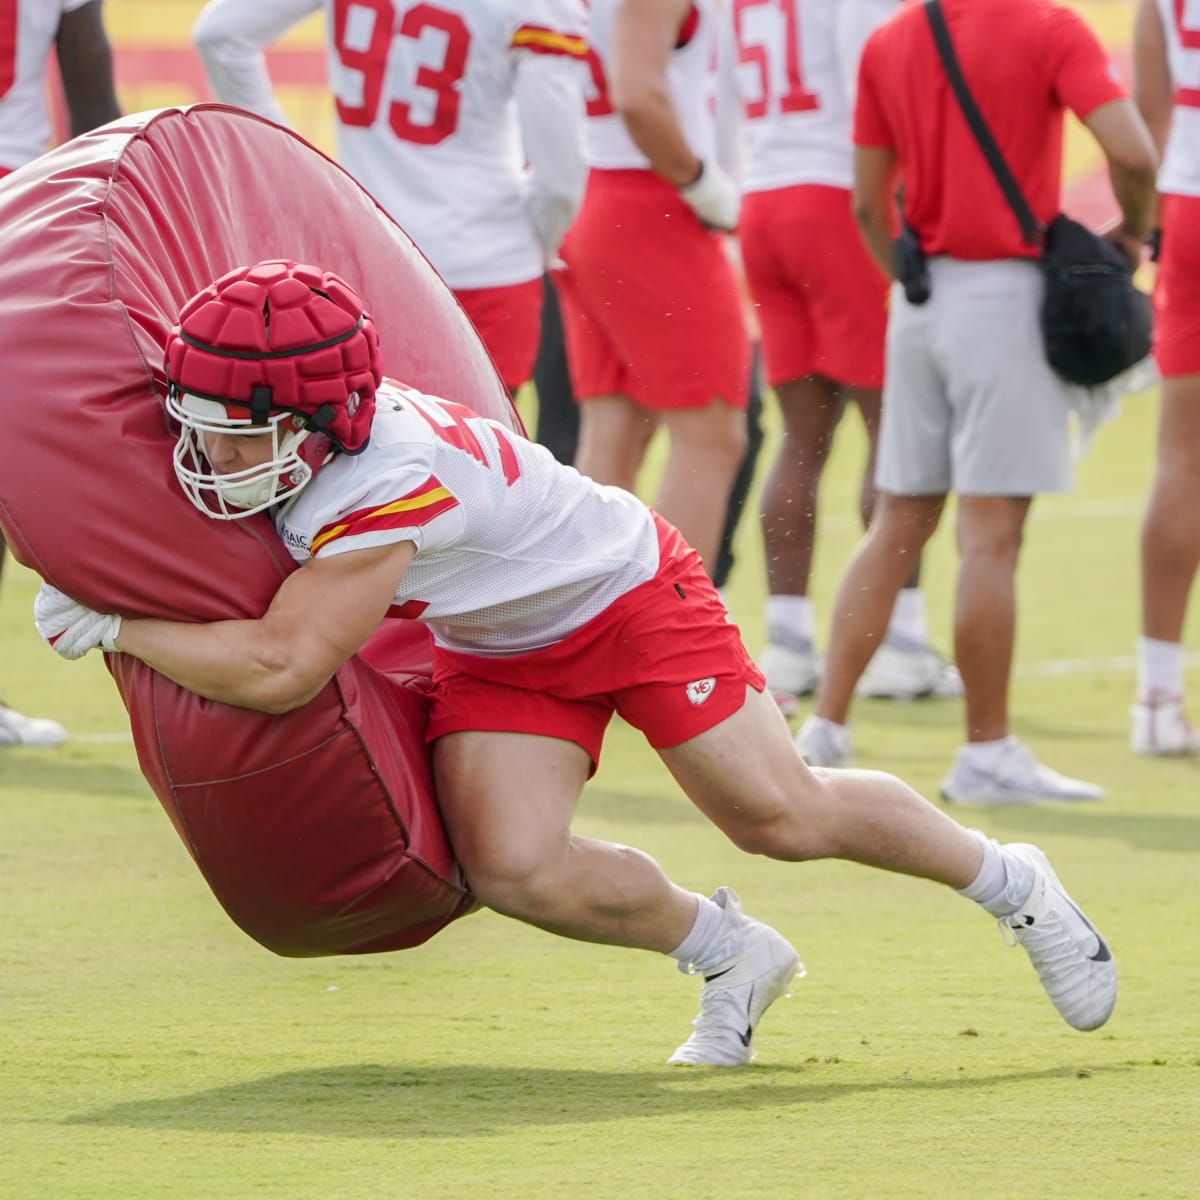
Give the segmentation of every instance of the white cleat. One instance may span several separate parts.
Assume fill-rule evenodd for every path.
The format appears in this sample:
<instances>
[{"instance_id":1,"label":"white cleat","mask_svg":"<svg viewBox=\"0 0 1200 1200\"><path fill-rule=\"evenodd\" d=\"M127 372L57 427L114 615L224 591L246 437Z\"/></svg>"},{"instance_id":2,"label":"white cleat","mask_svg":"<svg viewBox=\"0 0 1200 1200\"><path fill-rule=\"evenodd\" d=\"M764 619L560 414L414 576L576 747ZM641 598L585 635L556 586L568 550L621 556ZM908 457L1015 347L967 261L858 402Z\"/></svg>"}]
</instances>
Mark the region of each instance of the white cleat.
<instances>
[{"instance_id":1,"label":"white cleat","mask_svg":"<svg viewBox=\"0 0 1200 1200\"><path fill-rule=\"evenodd\" d=\"M1009 844L1003 850L1023 858L1034 867L1034 885L1029 897L1017 912L998 920L1002 934L1010 944L1019 944L1026 951L1047 994L1061 1016L1073 1027L1087 1032L1104 1024L1112 1013L1117 997L1117 973L1112 954L1104 939L1068 895L1041 849L1027 844Z\"/></svg>"},{"instance_id":2,"label":"white cleat","mask_svg":"<svg viewBox=\"0 0 1200 1200\"><path fill-rule=\"evenodd\" d=\"M786 717L796 712L796 698L813 694L819 684L823 664L821 656L811 641L791 645L771 640L761 654L760 667L766 677L767 689Z\"/></svg>"},{"instance_id":3,"label":"white cleat","mask_svg":"<svg viewBox=\"0 0 1200 1200\"><path fill-rule=\"evenodd\" d=\"M805 720L794 739L794 743L801 756L810 767L842 767L848 764L852 756L852 750L849 726L842 726L810 714Z\"/></svg>"},{"instance_id":4,"label":"white cleat","mask_svg":"<svg viewBox=\"0 0 1200 1200\"><path fill-rule=\"evenodd\" d=\"M862 697L899 700L911 700L921 698L957 698L963 695L962 681L957 669L928 644L909 640L893 634L887 636L879 646L857 686L857 693Z\"/></svg>"},{"instance_id":5,"label":"white cleat","mask_svg":"<svg viewBox=\"0 0 1200 1200\"><path fill-rule=\"evenodd\" d=\"M27 717L0 703L0 746L20 745L50 747L61 745L67 739L67 732L61 724L53 720Z\"/></svg>"},{"instance_id":6,"label":"white cleat","mask_svg":"<svg viewBox=\"0 0 1200 1200\"><path fill-rule=\"evenodd\" d=\"M1103 789L1096 785L1060 774L1036 760L1030 750L1013 738L1006 752L992 770L983 770L970 761L965 747L960 751L951 771L941 785L940 794L946 801L966 805L1033 804L1058 801L1088 801L1103 798Z\"/></svg>"},{"instance_id":7,"label":"white cleat","mask_svg":"<svg viewBox=\"0 0 1200 1200\"><path fill-rule=\"evenodd\" d=\"M1136 703L1131 709L1130 744L1134 753L1143 756L1189 756L1200 755L1200 733L1189 724L1180 696L1153 695L1147 700Z\"/></svg>"},{"instance_id":8,"label":"white cleat","mask_svg":"<svg viewBox=\"0 0 1200 1200\"><path fill-rule=\"evenodd\" d=\"M729 937L734 950L729 957L705 972L699 1013L693 1022L693 1033L666 1061L674 1065L737 1067L747 1064L754 1057L753 1035L765 1011L778 997L790 995L791 980L806 974L795 949L777 931L743 914L736 894L729 888L720 888L711 898L726 911L718 938ZM690 972L688 964L680 964L680 969Z\"/></svg>"}]
</instances>

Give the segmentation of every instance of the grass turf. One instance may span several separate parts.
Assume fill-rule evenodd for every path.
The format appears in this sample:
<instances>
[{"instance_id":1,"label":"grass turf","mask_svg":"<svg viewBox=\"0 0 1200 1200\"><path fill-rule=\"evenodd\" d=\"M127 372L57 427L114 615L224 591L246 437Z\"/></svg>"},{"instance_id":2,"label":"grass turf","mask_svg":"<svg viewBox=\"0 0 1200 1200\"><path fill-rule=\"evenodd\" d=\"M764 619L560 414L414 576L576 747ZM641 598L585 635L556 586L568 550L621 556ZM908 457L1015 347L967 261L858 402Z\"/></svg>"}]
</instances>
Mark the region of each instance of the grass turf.
<instances>
[{"instance_id":1,"label":"grass turf","mask_svg":"<svg viewBox=\"0 0 1200 1200\"><path fill-rule=\"evenodd\" d=\"M1111 1023L1093 1035L1074 1034L1054 1015L1022 953L1006 949L986 916L937 887L835 862L788 866L739 855L685 802L631 729L613 727L601 770L580 806L580 831L637 845L655 855L679 882L704 891L726 882L797 944L810 973L764 1020L755 1064L736 1072L672 1070L663 1064L694 1014L696 987L654 956L568 943L486 913L459 922L421 948L386 957L292 961L275 958L243 936L219 910L137 770L122 708L99 660L64 664L38 643L27 616L36 580L9 564L0 613L4 695L27 712L59 716L77 737L60 751L0 751L0 1194L8 1200L85 1197L572 1197L952 1196L1173 1197L1199 1195L1200 1053L1195 1004L1200 976L1200 774L1195 763L1137 761L1125 745L1136 615L1136 530L1152 466L1153 403L1136 397L1081 466L1076 494L1037 502L1021 570L1021 620L1014 694L1015 729L1057 768L1104 783L1109 797L1096 806L974 810L966 817L1000 838L1037 840L1110 940L1122 971L1122 995ZM856 715L860 762L894 770L931 795L961 737L957 703L861 704ZM822 623L856 533L850 514L862 438L848 421L827 479L814 591ZM753 521L743 527L732 603L752 650L761 644L761 557ZM926 561L934 633L946 643L954 564L948 517Z\"/></svg>"}]
</instances>

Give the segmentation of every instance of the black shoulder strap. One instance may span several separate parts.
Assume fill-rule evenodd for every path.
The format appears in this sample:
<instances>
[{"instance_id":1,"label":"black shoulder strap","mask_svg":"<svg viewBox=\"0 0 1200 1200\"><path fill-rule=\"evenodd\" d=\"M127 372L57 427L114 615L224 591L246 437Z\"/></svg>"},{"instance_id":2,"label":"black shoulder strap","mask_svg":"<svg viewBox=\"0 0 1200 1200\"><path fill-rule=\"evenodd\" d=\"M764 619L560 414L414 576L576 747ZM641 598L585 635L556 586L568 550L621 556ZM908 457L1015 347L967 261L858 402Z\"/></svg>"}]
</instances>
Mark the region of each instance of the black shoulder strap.
<instances>
[{"instance_id":1,"label":"black shoulder strap","mask_svg":"<svg viewBox=\"0 0 1200 1200\"><path fill-rule=\"evenodd\" d=\"M968 88L955 53L943 13L937 0L925 0L924 7L937 49L951 86L969 127L1020 227L1024 243L1033 246L1041 245L1041 229L1018 184L1001 153Z\"/></svg>"}]
</instances>

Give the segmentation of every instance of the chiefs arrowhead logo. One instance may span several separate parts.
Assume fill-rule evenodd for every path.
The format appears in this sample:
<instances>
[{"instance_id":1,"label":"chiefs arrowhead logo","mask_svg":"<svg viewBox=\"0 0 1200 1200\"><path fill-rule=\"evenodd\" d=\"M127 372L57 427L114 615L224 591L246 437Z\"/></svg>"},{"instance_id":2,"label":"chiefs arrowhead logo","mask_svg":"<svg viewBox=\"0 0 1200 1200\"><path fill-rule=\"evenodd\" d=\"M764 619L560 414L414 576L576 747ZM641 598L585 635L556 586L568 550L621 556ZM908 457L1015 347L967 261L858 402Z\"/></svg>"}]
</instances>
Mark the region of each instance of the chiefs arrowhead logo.
<instances>
[{"instance_id":1,"label":"chiefs arrowhead logo","mask_svg":"<svg viewBox=\"0 0 1200 1200\"><path fill-rule=\"evenodd\" d=\"M712 695L715 688L715 677L711 677L704 679L686 684L686 691L689 701L694 705L701 705Z\"/></svg>"}]
</instances>

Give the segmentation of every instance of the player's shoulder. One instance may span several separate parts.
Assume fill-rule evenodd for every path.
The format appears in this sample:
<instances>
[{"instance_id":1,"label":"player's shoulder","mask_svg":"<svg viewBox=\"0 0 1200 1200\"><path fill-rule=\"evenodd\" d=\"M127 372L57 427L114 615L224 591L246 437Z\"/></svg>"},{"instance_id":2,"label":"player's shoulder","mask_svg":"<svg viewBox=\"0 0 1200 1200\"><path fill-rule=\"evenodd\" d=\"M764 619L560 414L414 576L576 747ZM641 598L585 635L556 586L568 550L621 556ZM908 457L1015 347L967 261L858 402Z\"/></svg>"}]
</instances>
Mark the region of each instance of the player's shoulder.
<instances>
[{"instance_id":1,"label":"player's shoulder","mask_svg":"<svg viewBox=\"0 0 1200 1200\"><path fill-rule=\"evenodd\" d=\"M524 29L545 31L559 34L582 35L588 27L589 13L587 0L502 0L507 16L508 24L513 31Z\"/></svg>"}]
</instances>

